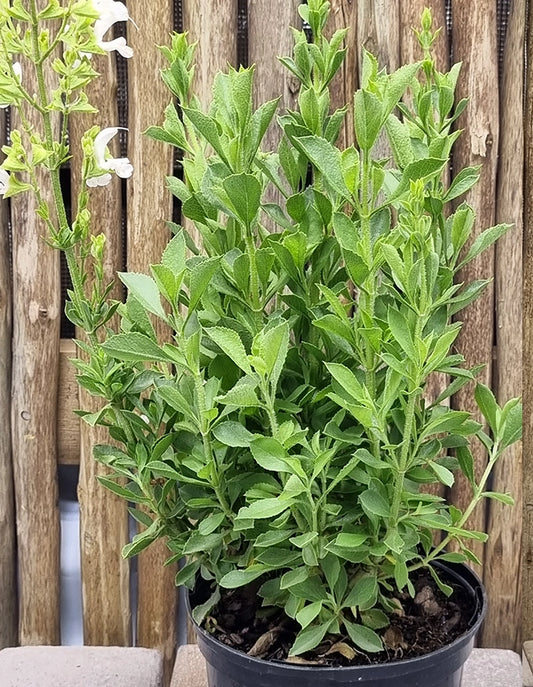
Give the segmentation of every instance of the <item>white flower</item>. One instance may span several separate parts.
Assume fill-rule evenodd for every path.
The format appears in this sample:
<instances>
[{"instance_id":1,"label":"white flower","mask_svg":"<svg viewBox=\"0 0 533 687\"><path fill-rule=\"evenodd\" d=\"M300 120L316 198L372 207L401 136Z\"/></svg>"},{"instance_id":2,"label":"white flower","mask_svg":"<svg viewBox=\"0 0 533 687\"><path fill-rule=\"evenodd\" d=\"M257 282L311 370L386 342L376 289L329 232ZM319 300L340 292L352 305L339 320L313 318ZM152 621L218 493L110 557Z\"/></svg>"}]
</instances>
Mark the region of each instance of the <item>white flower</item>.
<instances>
[{"instance_id":1,"label":"white flower","mask_svg":"<svg viewBox=\"0 0 533 687\"><path fill-rule=\"evenodd\" d=\"M90 178L86 180L87 186L94 188L94 187L105 186L109 184L112 178L112 174L106 173L105 174L95 177Z\"/></svg>"},{"instance_id":2,"label":"white flower","mask_svg":"<svg viewBox=\"0 0 533 687\"><path fill-rule=\"evenodd\" d=\"M87 185L91 187L107 185L111 180L111 175L109 171L115 172L120 178L128 178L132 175L133 167L128 158L114 158L110 157L106 158L106 153L107 147L110 141L118 132L119 128L115 127L109 127L100 131L95 138L94 145L94 154L96 165L99 169L108 170L105 174L87 179Z\"/></svg>"},{"instance_id":3,"label":"white flower","mask_svg":"<svg viewBox=\"0 0 533 687\"><path fill-rule=\"evenodd\" d=\"M121 2L114 0L93 0L94 8L101 14L95 23L94 28L97 44L103 49L109 52L115 50L120 53L123 57L128 58L133 56L133 49L127 45L125 37L120 37L110 41L105 41L104 36L114 23L121 21L126 21L130 19L127 7Z\"/></svg>"},{"instance_id":4,"label":"white flower","mask_svg":"<svg viewBox=\"0 0 533 687\"><path fill-rule=\"evenodd\" d=\"M4 169L0 169L0 195L4 195L7 190L8 185L10 176L8 172Z\"/></svg>"}]
</instances>

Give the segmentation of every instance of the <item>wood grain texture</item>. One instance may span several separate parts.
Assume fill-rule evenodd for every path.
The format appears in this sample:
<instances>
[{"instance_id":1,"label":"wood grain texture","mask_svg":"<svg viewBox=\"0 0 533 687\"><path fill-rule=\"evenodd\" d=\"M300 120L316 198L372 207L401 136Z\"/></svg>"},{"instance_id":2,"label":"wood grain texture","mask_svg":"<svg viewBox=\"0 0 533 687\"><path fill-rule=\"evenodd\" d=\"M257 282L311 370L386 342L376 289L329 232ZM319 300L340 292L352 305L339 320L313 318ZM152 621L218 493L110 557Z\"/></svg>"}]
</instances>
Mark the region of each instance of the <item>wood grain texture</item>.
<instances>
[{"instance_id":1,"label":"wood grain texture","mask_svg":"<svg viewBox=\"0 0 533 687\"><path fill-rule=\"evenodd\" d=\"M272 99L282 96L278 110L279 115L287 109L296 109L300 82L279 63L278 57L292 54L293 41L290 26L298 27L302 24L297 11L299 0L248 0L248 56L250 65L255 65L254 93L254 108ZM270 127L264 139L263 150L276 150L280 137L279 127L275 125ZM275 21L270 21L269 17L275 17Z\"/></svg>"},{"instance_id":2,"label":"wood grain texture","mask_svg":"<svg viewBox=\"0 0 533 687\"><path fill-rule=\"evenodd\" d=\"M131 623L129 563L121 558L121 549L128 541L128 520L127 503L101 486L96 478L106 474L109 470L94 460L92 450L95 444L110 443L109 433L102 427L92 427L72 417L71 424L79 426L80 468L78 495L80 506L80 533L84 642L89 645L129 645L131 641ZM74 153L72 168L72 202L74 208L81 180L80 173L81 154L80 143L84 131L96 124L103 127L118 125L117 96L117 81L114 55L94 56L95 68L102 76L93 82L88 90L89 101L99 110L99 114L76 117L71 120L70 134ZM93 234L105 233L106 238L105 280L108 284L122 267L121 204L121 181L115 176L109 185L91 190L89 209L91 213ZM79 388L79 407L93 413L102 407L102 400ZM114 140L111 145L114 156L119 156L118 141ZM121 288L116 286L110 297L120 298Z\"/></svg>"},{"instance_id":3,"label":"wood grain texture","mask_svg":"<svg viewBox=\"0 0 533 687\"><path fill-rule=\"evenodd\" d=\"M59 353L60 294L59 254L45 244L42 237L46 235L46 225L36 216L37 203L32 193L15 196L11 201L13 245L12 251L13 287L12 394L12 443L15 487L19 577L19 640L21 644L58 644L60 639L59 616L60 533L57 480L56 421ZM34 69L26 61L22 65L26 89L35 93ZM51 198L48 174L40 167L37 172L40 185L46 198ZM40 116L33 112L26 113L34 129L44 137ZM13 113L13 126L20 127L18 116ZM39 9L47 3L38 2Z\"/></svg>"},{"instance_id":4,"label":"wood grain texture","mask_svg":"<svg viewBox=\"0 0 533 687\"><path fill-rule=\"evenodd\" d=\"M250 65L255 65L254 91L254 108L281 95L281 99L276 115L282 114L286 109L296 109L299 90L299 81L279 63L278 57L292 54L293 39L290 27L298 27L302 24L297 11L300 0L248 0L248 56ZM265 136L261 147L262 151L276 151L281 137L281 132L275 117ZM263 197L264 202L281 204L282 198L278 190L270 186ZM271 219L263 216L263 222L270 231L280 231ZM276 17L275 23L267 19L272 16Z\"/></svg>"},{"instance_id":5,"label":"wood grain texture","mask_svg":"<svg viewBox=\"0 0 533 687\"><path fill-rule=\"evenodd\" d=\"M11 341L12 327L10 253L8 225L9 211L8 202L0 202L0 380L0 473L3 477L0 481L0 570L0 649L10 646L15 646L17 642L17 596L16 573L16 542L13 474L11 443L10 399L11 395ZM5 116L3 111L0 115L0 132L5 130Z\"/></svg>"},{"instance_id":6,"label":"wood grain texture","mask_svg":"<svg viewBox=\"0 0 533 687\"><path fill-rule=\"evenodd\" d=\"M198 42L196 57L196 67L194 89L204 108L211 101L213 78L217 71L227 69L228 64L235 65L237 58L237 0L183 0L183 17L184 29L189 32L191 39Z\"/></svg>"},{"instance_id":7,"label":"wood grain texture","mask_svg":"<svg viewBox=\"0 0 533 687\"><path fill-rule=\"evenodd\" d=\"M496 170L499 127L496 5L489 0L474 3L452 0L453 34L453 48L454 60L463 62L457 90L457 98L470 97L469 106L457 123L464 131L456 144L453 162L456 173L468 165L482 165L480 183L466 195L477 216L472 239L494 223L496 187ZM492 379L493 334L494 318L494 289L490 284L480 298L466 310L459 312L458 319L464 322L456 347L465 357L467 366L483 363L487 366L477 378L490 386ZM468 265L458 276L458 281L468 283L474 280L492 278L494 274L494 248L490 248ZM452 402L454 407L474 412L476 418L481 419L473 398L473 387L469 385L456 395ZM453 501L461 510L471 500L471 490L465 479L458 477L452 492ZM469 523L471 529L485 529L485 510L482 503L475 512ZM486 453L478 443L473 449L478 476L486 463ZM476 543L472 548L483 562L484 546Z\"/></svg>"},{"instance_id":8,"label":"wood grain texture","mask_svg":"<svg viewBox=\"0 0 533 687\"><path fill-rule=\"evenodd\" d=\"M80 420L73 412L80 407L79 396L79 388L76 381L75 369L70 360L76 356L77 350L74 341L67 339L61 339L59 346L59 369L57 423L57 459L59 464L80 465Z\"/></svg>"},{"instance_id":9,"label":"wood grain texture","mask_svg":"<svg viewBox=\"0 0 533 687\"><path fill-rule=\"evenodd\" d=\"M170 31L173 24L172 3L147 3L142 0L130 0L128 8L140 31L129 30L129 42L135 54L128 64L129 124L128 152L135 171L128 188L128 242L127 263L129 271L147 271L150 264L160 262L161 254L169 238L164 222L172 218L172 197L165 187L164 178L172 173L173 151L169 146L148 138L141 133L149 126L162 123L164 109L171 98L160 77L160 69L167 66L157 46L166 30ZM169 556L165 544L162 540L138 556L139 581L137 619L137 643L142 646L159 648L165 658L165 679L170 681L176 642L176 622L177 594L174 581L176 571L174 566L163 567L163 562Z\"/></svg>"},{"instance_id":10,"label":"wood grain texture","mask_svg":"<svg viewBox=\"0 0 533 687\"><path fill-rule=\"evenodd\" d=\"M441 28L441 33L434 46L434 53L437 69L443 73L449 69L449 48L446 30L445 0L410 0L402 4L401 13L401 60L403 64L420 60L424 56L413 29L420 30L420 21L423 10L427 7L431 10L434 30Z\"/></svg>"},{"instance_id":11,"label":"wood grain texture","mask_svg":"<svg viewBox=\"0 0 533 687\"><path fill-rule=\"evenodd\" d=\"M400 49L400 0L369 0L358 4L357 29L357 44L360 51L363 47L377 58L380 69L385 67L389 74L399 67L401 58ZM372 150L372 156L376 159L382 159L391 157L390 146L385 132L381 132ZM363 62L359 60L359 71L361 76Z\"/></svg>"},{"instance_id":12,"label":"wood grain texture","mask_svg":"<svg viewBox=\"0 0 533 687\"><path fill-rule=\"evenodd\" d=\"M496 355L493 386L500 404L522 394L522 247L524 184L523 179L524 167L523 114L524 51L526 0L512 0L505 44L500 103L500 142L496 204L496 222L512 223L514 228L496 244L495 283ZM522 448L520 443L509 448L494 469L492 490L512 493L517 505L513 509L494 501L489 502L488 529L490 537L485 549L484 580L491 601L481 637L481 644L520 651L521 643L521 626L515 620L520 614L521 601L520 576L520 550L522 527Z\"/></svg>"},{"instance_id":13,"label":"wood grain texture","mask_svg":"<svg viewBox=\"0 0 533 687\"><path fill-rule=\"evenodd\" d=\"M327 29L328 36L332 35L337 29L350 28L345 43L347 50L345 62L330 85L331 105L331 112L348 104L346 116L339 137L337 144L341 151L354 143L353 102L354 94L358 86L358 68L361 47L358 40L357 23L357 3L353 0L332 0L330 17Z\"/></svg>"},{"instance_id":14,"label":"wood grain texture","mask_svg":"<svg viewBox=\"0 0 533 687\"><path fill-rule=\"evenodd\" d=\"M533 637L533 60L528 60L526 70L525 112L524 125L525 165L524 229L523 310L523 371L524 385L523 390L524 412L523 465L522 477L523 499L522 515L523 519L522 546L522 626L523 638L527 640ZM527 54L533 54L533 3L529 3L526 42Z\"/></svg>"}]
</instances>

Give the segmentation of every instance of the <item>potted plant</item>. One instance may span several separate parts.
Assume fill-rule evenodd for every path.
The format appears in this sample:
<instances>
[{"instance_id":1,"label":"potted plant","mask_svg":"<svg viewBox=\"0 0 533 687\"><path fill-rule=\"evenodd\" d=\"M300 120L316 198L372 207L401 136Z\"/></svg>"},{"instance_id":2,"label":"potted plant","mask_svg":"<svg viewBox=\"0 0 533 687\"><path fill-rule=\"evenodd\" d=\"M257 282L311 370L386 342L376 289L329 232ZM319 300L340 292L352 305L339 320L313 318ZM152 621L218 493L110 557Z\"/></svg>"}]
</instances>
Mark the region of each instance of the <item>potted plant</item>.
<instances>
[{"instance_id":1,"label":"potted plant","mask_svg":"<svg viewBox=\"0 0 533 687\"><path fill-rule=\"evenodd\" d=\"M186 226L171 225L173 236L151 275L120 273L129 294L124 304L110 301L102 275L104 237L91 235L87 190L133 172L127 158L112 159L105 149L116 129L90 130L84 138L83 185L72 224L67 223L58 177L59 166L68 156L68 140L55 141L48 126L41 138L34 132L13 132L3 165L6 197L29 189L41 193L32 171L40 164L51 170L54 202L41 198L40 213L49 226L48 242L65 253L73 281L66 314L88 337L79 343L87 358L76 360L79 384L107 401L98 413L80 413L88 423L106 425L115 444L94 446L95 458L111 468L102 484L134 505L130 512L145 527L123 551L130 557L164 536L173 560L183 562L175 581L192 589L192 610L212 686L344 684L457 686L486 606L481 583L463 563L478 561L468 542L487 538L467 528L469 516L484 497L512 503L510 496L489 491L490 471L507 446L520 438L521 408L517 398L501 407L453 347L462 324L454 317L480 294L488 282L456 283L457 273L508 229L507 225L492 226L469 243L475 218L472 208L458 200L478 179L477 168L457 169L450 185L443 181L458 130L452 128L467 102L453 103L459 66L440 74L430 54L436 38L429 10L423 13L419 37L424 59L389 74L364 50L362 86L354 96L355 145L340 151L335 145L347 108L330 112L329 86L344 57L344 29L325 39L329 2L313 0L299 8L309 32L295 30L294 55L281 60L300 82L299 110L276 117L277 100L252 109L253 67L217 74L210 111L204 113L192 92L194 48L185 35L173 35L171 46L161 48L170 65L161 73L174 98L165 112L164 124L146 132L182 151L183 179L168 178L168 188L179 199ZM87 53L117 48L130 57L128 47L103 40L113 22L129 18L125 6L112 0L89 0L64 6L53 0L40 17L16 3L2 6L0 32L7 49L0 95L7 105L41 107L45 121L51 108L64 114L90 109L82 90L95 75ZM15 26L26 21L37 39L40 19L59 20L55 44L66 46L54 68L61 79L53 101L33 101L11 56L21 53L35 62L39 84L43 79L43 40L26 41ZM459 469L472 485L472 500L464 512L423 487L433 484L451 486ZM470 383L487 427L447 403L451 394ZM489 457L484 473L476 476L470 445L481 441ZM278 151L262 151L261 143L268 126L282 129ZM425 396L426 383L438 372L449 380L436 400ZM376 159L372 152L379 137L389 140L390 159ZM154 320L162 321L171 335L164 342L156 337ZM109 324L115 311L120 315L119 330Z\"/></svg>"}]
</instances>

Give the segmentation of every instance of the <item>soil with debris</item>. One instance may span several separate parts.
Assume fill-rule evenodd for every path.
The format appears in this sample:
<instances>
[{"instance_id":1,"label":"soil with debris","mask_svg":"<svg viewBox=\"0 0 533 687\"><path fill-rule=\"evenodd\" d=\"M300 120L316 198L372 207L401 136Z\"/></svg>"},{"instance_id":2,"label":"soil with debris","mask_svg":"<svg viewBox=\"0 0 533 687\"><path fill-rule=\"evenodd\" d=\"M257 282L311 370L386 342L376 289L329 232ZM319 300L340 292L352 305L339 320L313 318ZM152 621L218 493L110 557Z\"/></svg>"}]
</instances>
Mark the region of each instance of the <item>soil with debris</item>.
<instances>
[{"instance_id":1,"label":"soil with debris","mask_svg":"<svg viewBox=\"0 0 533 687\"><path fill-rule=\"evenodd\" d=\"M238 589L222 590L222 598L210 615L204 620L203 627L218 640L235 649L265 660L331 667L376 664L422 656L449 644L469 629L477 621L476 602L463 588L440 571L440 578L455 589L450 599L441 593L428 571L421 570L411 576L416 592L414 599L407 593L396 594L395 598L399 601L397 613L393 614L389 627L378 631L382 638L385 650L379 653L367 653L355 647L348 636L327 636L317 648L300 656L288 658L289 651L299 630L298 623L285 616L280 608L261 608L261 598L257 596L258 585L252 584ZM203 591L199 590L190 598L193 606L203 601Z\"/></svg>"}]
</instances>

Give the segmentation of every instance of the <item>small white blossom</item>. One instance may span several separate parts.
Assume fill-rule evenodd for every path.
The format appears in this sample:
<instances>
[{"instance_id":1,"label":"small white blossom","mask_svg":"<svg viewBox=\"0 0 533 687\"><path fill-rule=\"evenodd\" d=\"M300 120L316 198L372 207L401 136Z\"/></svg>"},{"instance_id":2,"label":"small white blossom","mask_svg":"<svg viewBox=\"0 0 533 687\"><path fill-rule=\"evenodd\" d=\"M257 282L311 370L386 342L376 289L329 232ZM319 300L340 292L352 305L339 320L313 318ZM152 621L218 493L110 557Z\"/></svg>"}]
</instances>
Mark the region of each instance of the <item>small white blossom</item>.
<instances>
[{"instance_id":1,"label":"small white blossom","mask_svg":"<svg viewBox=\"0 0 533 687\"><path fill-rule=\"evenodd\" d=\"M112 174L106 173L105 174L95 177L90 178L86 180L87 186L94 188L94 187L105 186L109 184L112 178Z\"/></svg>"},{"instance_id":2,"label":"small white blossom","mask_svg":"<svg viewBox=\"0 0 533 687\"><path fill-rule=\"evenodd\" d=\"M133 172L133 167L128 158L114 158L110 157L106 158L106 153L107 147L110 141L118 132L119 128L115 127L109 127L100 131L95 138L94 145L94 155L96 164L99 169L111 171L115 172L120 178L129 178ZM99 186L106 186L111 180L111 174L108 173L87 179L87 185L92 187Z\"/></svg>"},{"instance_id":3,"label":"small white blossom","mask_svg":"<svg viewBox=\"0 0 533 687\"><path fill-rule=\"evenodd\" d=\"M7 190L8 185L10 176L8 172L4 169L0 169L0 195L4 195Z\"/></svg>"},{"instance_id":4,"label":"small white blossom","mask_svg":"<svg viewBox=\"0 0 533 687\"><path fill-rule=\"evenodd\" d=\"M132 48L128 46L124 37L120 37L110 41L105 41L104 36L107 32L116 22L123 21L130 19L128 10L124 3L116 0L93 0L93 5L100 15L95 23L94 28L97 44L103 49L109 52L115 50L120 53L123 57L128 58L133 57L133 52Z\"/></svg>"}]
</instances>

